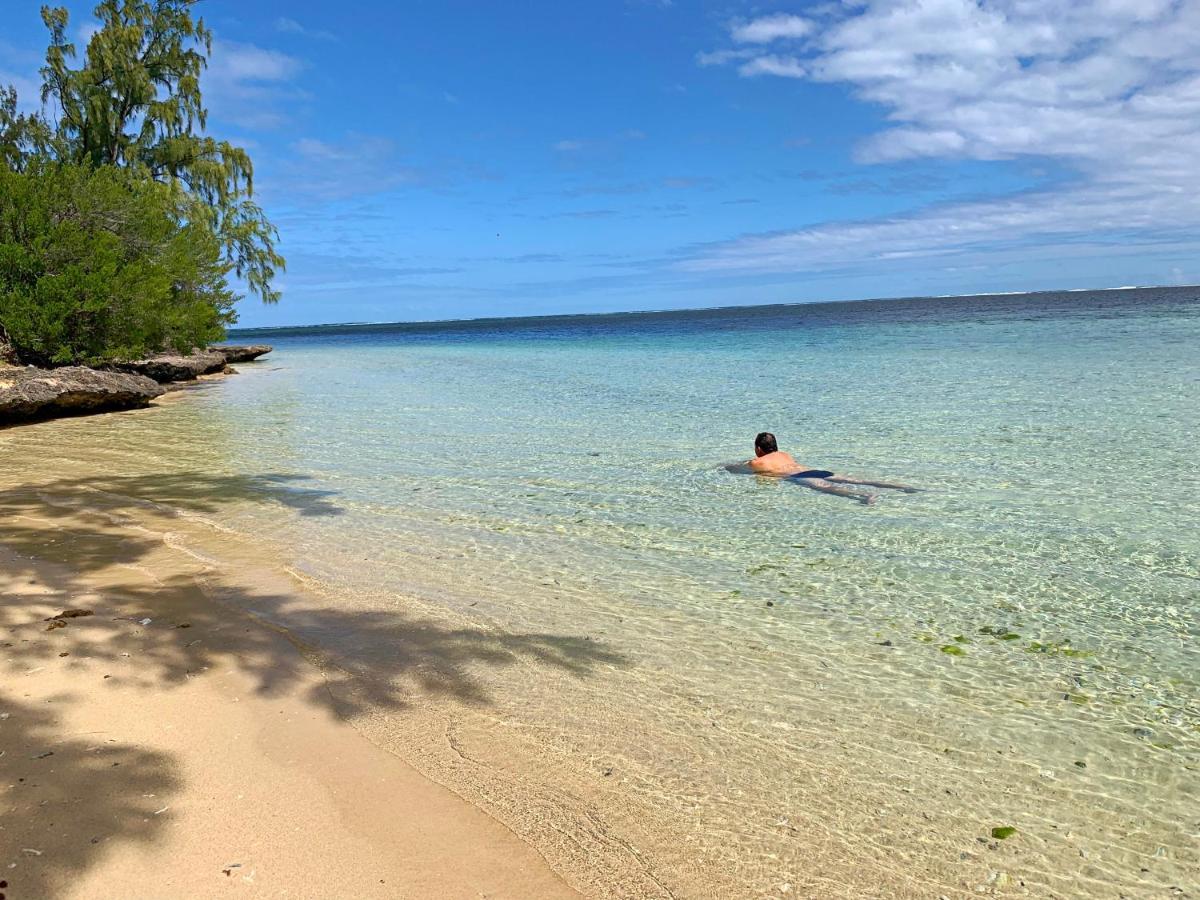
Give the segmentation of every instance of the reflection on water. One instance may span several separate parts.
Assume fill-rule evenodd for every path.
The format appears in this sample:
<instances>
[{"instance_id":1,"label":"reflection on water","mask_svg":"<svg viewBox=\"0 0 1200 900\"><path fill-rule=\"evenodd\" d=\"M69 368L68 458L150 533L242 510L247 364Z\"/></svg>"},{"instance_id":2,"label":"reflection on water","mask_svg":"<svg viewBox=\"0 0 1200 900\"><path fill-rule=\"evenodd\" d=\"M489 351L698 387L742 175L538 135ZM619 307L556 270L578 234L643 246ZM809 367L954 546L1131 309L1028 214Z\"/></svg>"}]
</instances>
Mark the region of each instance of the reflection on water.
<instances>
[{"instance_id":1,"label":"reflection on water","mask_svg":"<svg viewBox=\"0 0 1200 900\"><path fill-rule=\"evenodd\" d=\"M91 487L179 508L182 516L267 545L327 604L367 611L413 602L428 615L510 633L546 632L605 642L622 658L587 680L526 660L485 674L493 709L428 709L457 755L452 760L383 709L362 724L492 810L566 866L578 855L553 830L587 809L596 847L615 846L660 889L681 895L924 896L970 891L1156 896L1196 881L1200 548L1197 528L1200 305L1187 290L769 308L651 316L572 318L273 335L277 353L242 374L144 412L0 432L0 449L14 476L101 471ZM756 432L770 429L802 465L924 486L923 494L886 493L870 508L777 480L733 477L719 463L749 456ZM369 634L323 629L309 619L311 635L365 679L388 679L390 646ZM212 480L244 476L205 509L188 502ZM175 476L169 482L138 483L148 472Z\"/></svg>"}]
</instances>

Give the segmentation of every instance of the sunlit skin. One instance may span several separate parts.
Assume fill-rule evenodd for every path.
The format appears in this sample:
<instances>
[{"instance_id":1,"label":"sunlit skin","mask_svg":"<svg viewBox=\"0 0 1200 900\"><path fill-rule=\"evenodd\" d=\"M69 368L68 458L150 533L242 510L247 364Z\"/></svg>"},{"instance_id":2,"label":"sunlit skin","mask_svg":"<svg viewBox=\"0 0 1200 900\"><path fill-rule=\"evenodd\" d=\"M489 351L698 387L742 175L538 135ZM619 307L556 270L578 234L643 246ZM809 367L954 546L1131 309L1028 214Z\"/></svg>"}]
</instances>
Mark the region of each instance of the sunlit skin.
<instances>
[{"instance_id":1,"label":"sunlit skin","mask_svg":"<svg viewBox=\"0 0 1200 900\"><path fill-rule=\"evenodd\" d=\"M748 460L747 465L752 472L759 475L784 478L794 478L796 482L818 491L854 499L865 505L873 504L879 495L872 493L866 493L845 488L839 485L851 485L892 489L913 493L918 492L917 488L902 484L858 479L843 475L833 474L821 477L795 477L806 472L814 471L815 467L801 465L789 454L777 448L774 436L765 432L756 437L754 458Z\"/></svg>"},{"instance_id":2,"label":"sunlit skin","mask_svg":"<svg viewBox=\"0 0 1200 900\"><path fill-rule=\"evenodd\" d=\"M756 457L748 461L749 467L758 474L787 477L813 468L799 465L791 455L783 451L765 452L755 447Z\"/></svg>"}]
</instances>

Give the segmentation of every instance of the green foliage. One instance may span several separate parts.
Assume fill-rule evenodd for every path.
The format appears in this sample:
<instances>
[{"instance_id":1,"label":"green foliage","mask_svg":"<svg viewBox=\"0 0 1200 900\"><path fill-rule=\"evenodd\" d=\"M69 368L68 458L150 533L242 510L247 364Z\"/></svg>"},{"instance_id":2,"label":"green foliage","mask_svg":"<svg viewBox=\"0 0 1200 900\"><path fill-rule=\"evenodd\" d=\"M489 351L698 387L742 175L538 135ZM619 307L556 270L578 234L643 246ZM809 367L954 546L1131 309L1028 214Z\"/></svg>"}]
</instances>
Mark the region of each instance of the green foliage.
<instances>
[{"instance_id":1,"label":"green foliage","mask_svg":"<svg viewBox=\"0 0 1200 900\"><path fill-rule=\"evenodd\" d=\"M23 170L31 159L44 155L49 142L50 130L40 117L17 114L17 96L14 88L0 86L0 167L16 171Z\"/></svg>"},{"instance_id":2,"label":"green foliage","mask_svg":"<svg viewBox=\"0 0 1200 900\"><path fill-rule=\"evenodd\" d=\"M42 101L56 118L53 129L42 116L17 116L13 91L0 92L0 160L17 172L29 167L31 159L47 157L63 163L127 169L140 179L172 186L179 192L178 216L196 230L211 230L232 270L265 302L277 302L279 294L270 283L285 261L274 249L278 234L253 199L253 167L246 150L205 135L206 119L199 83L211 49L211 32L190 13L197 0L102 0L93 11L100 27L90 37L82 65L73 68L77 48L67 39L69 19L66 9L43 7L42 17L51 35L43 73Z\"/></svg>"},{"instance_id":3,"label":"green foliage","mask_svg":"<svg viewBox=\"0 0 1200 900\"><path fill-rule=\"evenodd\" d=\"M113 359L133 359L171 347L183 352L220 338L233 315L234 296L225 283L229 268L216 235L208 228L179 215L188 199L170 186L137 179L128 171L114 167L33 162L24 173L0 169L0 325L23 360L44 365L91 364Z\"/></svg>"}]
</instances>

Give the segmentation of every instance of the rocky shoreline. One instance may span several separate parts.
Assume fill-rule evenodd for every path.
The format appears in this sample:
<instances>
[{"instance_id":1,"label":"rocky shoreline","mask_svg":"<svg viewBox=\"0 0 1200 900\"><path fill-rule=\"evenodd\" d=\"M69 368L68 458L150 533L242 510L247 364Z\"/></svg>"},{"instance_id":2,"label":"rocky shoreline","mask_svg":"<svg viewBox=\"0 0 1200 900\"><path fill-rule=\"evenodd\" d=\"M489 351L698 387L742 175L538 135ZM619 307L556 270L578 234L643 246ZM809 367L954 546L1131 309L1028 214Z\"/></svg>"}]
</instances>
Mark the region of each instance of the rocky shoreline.
<instances>
[{"instance_id":1,"label":"rocky shoreline","mask_svg":"<svg viewBox=\"0 0 1200 900\"><path fill-rule=\"evenodd\" d=\"M0 364L0 427L60 417L145 407L176 383L193 381L203 375L235 372L229 364L252 361L270 352L272 348L267 345L223 345L195 351L190 355L166 354L148 359L109 365L101 369L74 366L51 369Z\"/></svg>"}]
</instances>

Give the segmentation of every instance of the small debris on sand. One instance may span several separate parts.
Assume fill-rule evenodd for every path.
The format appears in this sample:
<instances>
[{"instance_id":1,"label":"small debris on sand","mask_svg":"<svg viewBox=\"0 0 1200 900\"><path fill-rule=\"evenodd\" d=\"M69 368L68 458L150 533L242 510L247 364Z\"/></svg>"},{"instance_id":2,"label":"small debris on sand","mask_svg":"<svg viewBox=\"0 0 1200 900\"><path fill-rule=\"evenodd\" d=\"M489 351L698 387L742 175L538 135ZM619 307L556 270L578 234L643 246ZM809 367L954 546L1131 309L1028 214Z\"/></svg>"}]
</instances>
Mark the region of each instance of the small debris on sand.
<instances>
[{"instance_id":1,"label":"small debris on sand","mask_svg":"<svg viewBox=\"0 0 1200 900\"><path fill-rule=\"evenodd\" d=\"M84 609L67 609L53 616L46 619L45 621L63 620L67 619L91 616L94 614L92 610Z\"/></svg>"}]
</instances>

